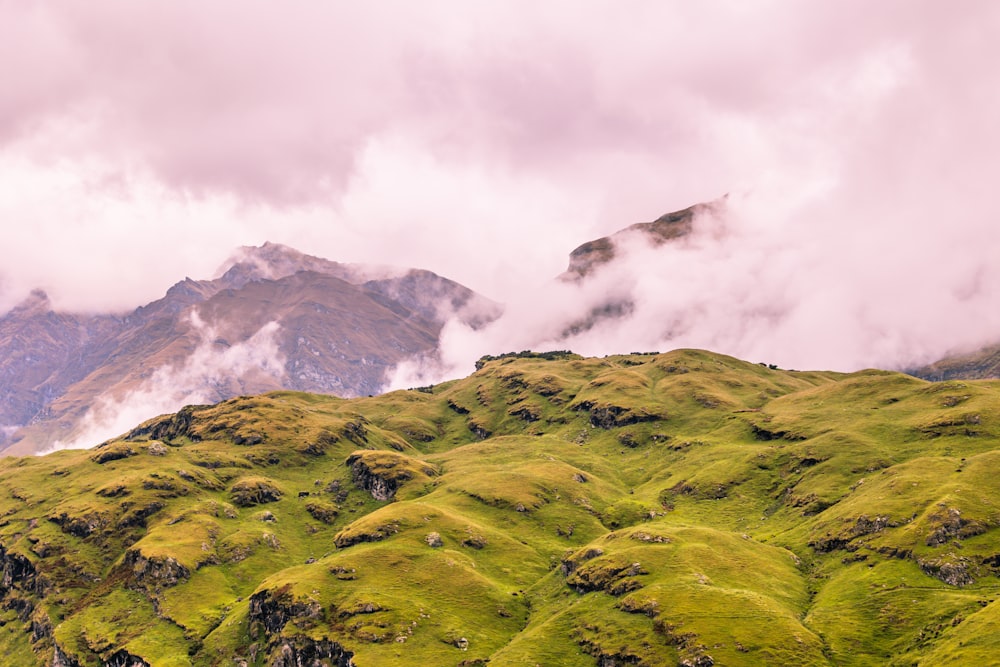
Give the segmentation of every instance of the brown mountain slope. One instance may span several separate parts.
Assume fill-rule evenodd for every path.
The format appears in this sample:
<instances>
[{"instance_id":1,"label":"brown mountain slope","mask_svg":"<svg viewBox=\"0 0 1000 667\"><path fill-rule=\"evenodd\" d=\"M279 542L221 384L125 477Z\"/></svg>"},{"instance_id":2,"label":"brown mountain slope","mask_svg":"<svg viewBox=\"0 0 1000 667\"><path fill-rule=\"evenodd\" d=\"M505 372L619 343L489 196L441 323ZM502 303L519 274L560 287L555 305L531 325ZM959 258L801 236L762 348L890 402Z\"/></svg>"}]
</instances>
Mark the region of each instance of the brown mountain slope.
<instances>
[{"instance_id":1,"label":"brown mountain slope","mask_svg":"<svg viewBox=\"0 0 1000 667\"><path fill-rule=\"evenodd\" d=\"M86 363L81 363L85 348L96 343L119 326L115 316L93 316L55 313L51 309L48 297L42 291L34 291L26 301L0 318L0 450L8 443L13 432L29 418L42 412L53 397L60 395L65 387L81 379L86 373Z\"/></svg>"},{"instance_id":2,"label":"brown mountain slope","mask_svg":"<svg viewBox=\"0 0 1000 667\"><path fill-rule=\"evenodd\" d=\"M160 406L166 392L188 402L212 402L238 395L284 388L349 396L377 393L388 371L404 358L434 350L443 323L454 315L475 326L497 316L498 306L464 287L430 272L342 264L309 256L273 243L260 247L240 249L229 268L216 280L198 281L187 279L173 286L164 297L123 316L83 316L54 313L42 295L0 318L0 395L7 453L32 453L79 434L83 424L93 427L99 409L143 398Z\"/></svg>"},{"instance_id":3,"label":"brown mountain slope","mask_svg":"<svg viewBox=\"0 0 1000 667\"><path fill-rule=\"evenodd\" d=\"M924 367L907 371L911 375L934 381L966 379L1000 379L1000 342L982 348L977 351L949 356Z\"/></svg>"}]
</instances>

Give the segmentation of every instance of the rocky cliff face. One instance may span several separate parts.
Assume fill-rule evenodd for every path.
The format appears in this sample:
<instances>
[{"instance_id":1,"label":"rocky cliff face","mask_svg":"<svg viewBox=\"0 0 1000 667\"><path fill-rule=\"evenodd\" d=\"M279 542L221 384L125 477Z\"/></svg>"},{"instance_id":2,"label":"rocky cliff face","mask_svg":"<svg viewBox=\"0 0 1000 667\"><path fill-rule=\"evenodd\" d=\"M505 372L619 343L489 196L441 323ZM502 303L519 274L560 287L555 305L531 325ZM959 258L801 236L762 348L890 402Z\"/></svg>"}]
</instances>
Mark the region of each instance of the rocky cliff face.
<instances>
[{"instance_id":1,"label":"rocky cliff face","mask_svg":"<svg viewBox=\"0 0 1000 667\"><path fill-rule=\"evenodd\" d=\"M251 635L261 638L256 647L259 651L262 643L269 667L353 667L353 652L347 650L339 644L326 638L314 639L305 635L282 636L286 626L292 623L300 627L315 625L324 619L324 610L318 603L297 601L286 589L276 591L264 590L251 596L248 614Z\"/></svg>"},{"instance_id":2,"label":"rocky cliff face","mask_svg":"<svg viewBox=\"0 0 1000 667\"><path fill-rule=\"evenodd\" d=\"M477 327L499 315L499 306L457 283L427 271L348 265L306 255L285 246L266 244L259 248L242 248L217 279L197 281L187 278L170 288L163 298L124 314L83 315L54 312L45 294L37 291L27 301L0 318L0 449L21 455L47 448L54 441L71 439L94 406L102 400L123 401L129 394L157 392L157 382L189 390L203 402L283 388L358 397L379 392L388 370L407 357L433 351L443 324L453 316Z\"/></svg>"}]
</instances>

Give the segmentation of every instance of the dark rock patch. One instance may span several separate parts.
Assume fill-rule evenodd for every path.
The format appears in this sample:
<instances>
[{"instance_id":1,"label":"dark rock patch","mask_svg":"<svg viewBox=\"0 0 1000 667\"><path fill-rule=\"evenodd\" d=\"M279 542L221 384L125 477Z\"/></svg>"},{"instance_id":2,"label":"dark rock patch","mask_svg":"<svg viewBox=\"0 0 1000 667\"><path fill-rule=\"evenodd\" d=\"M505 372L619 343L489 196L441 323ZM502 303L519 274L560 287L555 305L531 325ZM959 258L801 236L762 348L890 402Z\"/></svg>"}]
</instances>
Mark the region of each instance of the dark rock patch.
<instances>
[{"instance_id":1,"label":"dark rock patch","mask_svg":"<svg viewBox=\"0 0 1000 667\"><path fill-rule=\"evenodd\" d=\"M279 501L284 493L272 482L264 478L244 478L234 484L230 491L230 497L235 506L246 507Z\"/></svg>"}]
</instances>

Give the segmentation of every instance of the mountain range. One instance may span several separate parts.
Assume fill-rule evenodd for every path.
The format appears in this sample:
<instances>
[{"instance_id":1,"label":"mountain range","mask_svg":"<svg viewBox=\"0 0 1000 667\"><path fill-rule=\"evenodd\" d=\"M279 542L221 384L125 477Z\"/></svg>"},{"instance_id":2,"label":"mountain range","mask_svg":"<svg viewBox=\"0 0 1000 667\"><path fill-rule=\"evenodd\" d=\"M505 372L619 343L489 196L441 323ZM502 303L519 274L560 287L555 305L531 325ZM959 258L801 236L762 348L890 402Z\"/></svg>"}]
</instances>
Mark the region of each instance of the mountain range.
<instances>
[{"instance_id":1,"label":"mountain range","mask_svg":"<svg viewBox=\"0 0 1000 667\"><path fill-rule=\"evenodd\" d=\"M899 373L872 370L852 373L786 371L694 349L668 353L585 358L566 352L509 354L483 358L472 376L438 385L355 399L282 391L183 409L152 419L92 449L0 460L0 648L8 664L89 667L472 665L707 667L714 665L992 665L1000 648L1000 499L996 471L1000 454L1000 383L993 381L929 382Z\"/></svg>"},{"instance_id":2,"label":"mountain range","mask_svg":"<svg viewBox=\"0 0 1000 667\"><path fill-rule=\"evenodd\" d=\"M344 264L308 255L284 246L269 243L239 250L215 279L179 281L160 299L128 313L77 314L54 311L45 293L38 291L0 318L0 452L25 455L67 446L88 446L121 432L139 420L192 403L212 403L232 397L280 389L327 393L348 397L372 395L385 388L389 372L406 360L437 355L443 325L453 317L476 330L499 318L501 306L455 282L427 271ZM631 225L611 235L582 244L570 253L568 267L559 280L585 286L607 267L629 262L621 249L637 241L653 248L684 241L705 217L724 214L726 198L666 214L651 222ZM593 328L627 320L636 308L628 291L597 294L577 314L547 335L550 340L568 340ZM936 380L1000 377L997 345L906 371L916 376Z\"/></svg>"},{"instance_id":3,"label":"mountain range","mask_svg":"<svg viewBox=\"0 0 1000 667\"><path fill-rule=\"evenodd\" d=\"M54 312L46 295L40 291L0 318L0 443L8 453L33 453L87 434L86 429L128 401L158 413L191 402L209 402L281 388L355 396L377 393L385 382L386 371L408 357L433 351L443 323L454 316L475 327L496 317L500 306L454 282L427 271L342 264L306 255L287 247L271 243L239 251L219 278L211 280L184 280L171 287L163 298L124 314L78 314Z\"/></svg>"}]
</instances>

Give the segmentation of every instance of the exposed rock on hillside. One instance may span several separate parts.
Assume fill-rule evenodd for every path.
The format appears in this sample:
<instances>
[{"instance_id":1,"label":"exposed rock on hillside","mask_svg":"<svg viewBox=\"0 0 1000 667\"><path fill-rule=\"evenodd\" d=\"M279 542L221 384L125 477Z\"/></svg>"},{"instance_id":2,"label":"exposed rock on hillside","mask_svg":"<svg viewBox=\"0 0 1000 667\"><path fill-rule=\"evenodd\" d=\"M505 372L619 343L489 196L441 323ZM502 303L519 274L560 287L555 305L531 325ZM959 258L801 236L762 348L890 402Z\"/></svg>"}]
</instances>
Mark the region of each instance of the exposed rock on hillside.
<instances>
[{"instance_id":1,"label":"exposed rock on hillside","mask_svg":"<svg viewBox=\"0 0 1000 667\"><path fill-rule=\"evenodd\" d=\"M250 507L256 505L275 502L281 499L283 494L280 488L268 479L260 477L252 477L242 479L235 483L230 491L230 498L235 505L242 507Z\"/></svg>"},{"instance_id":2,"label":"exposed rock on hillside","mask_svg":"<svg viewBox=\"0 0 1000 667\"><path fill-rule=\"evenodd\" d=\"M251 596L248 613L251 636L262 638L268 658L267 664L276 667L295 667L328 665L332 667L353 667L352 658L354 654L326 638L314 639L304 634L288 635L282 633L290 623L300 631L314 627L324 621L325 612L317 602L296 600L287 587L277 590L263 590Z\"/></svg>"},{"instance_id":3,"label":"exposed rock on hillside","mask_svg":"<svg viewBox=\"0 0 1000 667\"><path fill-rule=\"evenodd\" d=\"M152 590L156 590L174 586L190 578L190 571L173 557L167 556L146 556L138 550L131 550L126 553L123 565L129 570L136 585Z\"/></svg>"},{"instance_id":4,"label":"exposed rock on hillside","mask_svg":"<svg viewBox=\"0 0 1000 667\"><path fill-rule=\"evenodd\" d=\"M353 480L358 487L370 493L374 499L383 501L390 500L394 497L398 488L404 483L411 480L426 480L438 473L433 467L407 456L390 452L368 450L355 452L348 457L346 464L350 467Z\"/></svg>"}]
</instances>

